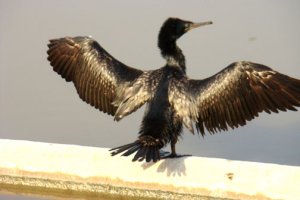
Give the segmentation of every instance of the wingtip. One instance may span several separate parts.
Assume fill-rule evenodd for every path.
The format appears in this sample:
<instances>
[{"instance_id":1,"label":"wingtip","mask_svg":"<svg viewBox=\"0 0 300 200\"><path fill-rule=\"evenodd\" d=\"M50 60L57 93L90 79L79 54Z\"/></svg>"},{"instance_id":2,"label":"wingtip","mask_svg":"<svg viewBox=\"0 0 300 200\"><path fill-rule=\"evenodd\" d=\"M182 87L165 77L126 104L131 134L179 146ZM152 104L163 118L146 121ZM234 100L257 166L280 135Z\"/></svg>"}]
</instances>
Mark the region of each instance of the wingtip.
<instances>
[{"instance_id":1,"label":"wingtip","mask_svg":"<svg viewBox=\"0 0 300 200\"><path fill-rule=\"evenodd\" d=\"M114 117L114 121L119 122L122 118L123 117L119 115L115 115Z\"/></svg>"}]
</instances>

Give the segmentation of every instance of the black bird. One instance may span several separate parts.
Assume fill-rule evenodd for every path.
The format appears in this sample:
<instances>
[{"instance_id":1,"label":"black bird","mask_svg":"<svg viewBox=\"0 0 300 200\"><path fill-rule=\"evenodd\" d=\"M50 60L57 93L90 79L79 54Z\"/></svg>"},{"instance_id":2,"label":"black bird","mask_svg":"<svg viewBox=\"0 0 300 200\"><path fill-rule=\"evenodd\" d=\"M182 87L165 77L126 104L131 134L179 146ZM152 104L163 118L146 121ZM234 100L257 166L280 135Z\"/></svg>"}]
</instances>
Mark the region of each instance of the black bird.
<instances>
[{"instance_id":1,"label":"black bird","mask_svg":"<svg viewBox=\"0 0 300 200\"><path fill-rule=\"evenodd\" d=\"M118 121L140 108L143 104L148 103L142 122L138 139L132 143L111 149L113 156L122 152L124 157L135 153L134 160L157 161L164 157L177 157L175 146L182 131L183 124L194 134L194 128L204 136L206 131L211 134L244 125L263 111L267 113L290 110L296 111L295 107L300 106L300 80L287 76L261 64L243 61L233 63L215 75L202 80L195 80L187 77L186 72L185 58L181 50L176 44L177 39L190 30L205 25L212 24L212 22L196 23L175 18L169 18L164 22L159 33L158 44L162 55L166 60L165 66L155 70L143 71L125 65L113 57L95 41L89 37L68 37L50 40L48 54L48 59L56 72L62 76L65 80L73 82L81 99L103 112L113 116ZM161 156L160 149L164 147L171 142L171 154Z\"/></svg>"}]
</instances>

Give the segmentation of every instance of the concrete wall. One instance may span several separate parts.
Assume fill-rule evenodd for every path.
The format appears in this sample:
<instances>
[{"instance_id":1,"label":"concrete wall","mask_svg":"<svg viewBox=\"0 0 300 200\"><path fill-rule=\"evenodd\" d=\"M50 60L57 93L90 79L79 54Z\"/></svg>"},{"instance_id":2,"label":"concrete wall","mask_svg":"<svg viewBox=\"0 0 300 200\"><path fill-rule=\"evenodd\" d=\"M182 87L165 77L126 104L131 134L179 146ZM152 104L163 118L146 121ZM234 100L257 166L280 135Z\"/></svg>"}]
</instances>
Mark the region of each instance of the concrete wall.
<instances>
[{"instance_id":1,"label":"concrete wall","mask_svg":"<svg viewBox=\"0 0 300 200\"><path fill-rule=\"evenodd\" d=\"M300 199L300 167L228 160L211 158L189 157L162 160L156 163L131 162L131 157L123 157L119 156L111 157L108 149L103 148L87 147L73 145L55 144L25 141L21 141L0 139L0 184L8 185L37 187L50 189L57 190L71 190L84 192L103 193L142 197L147 197L171 199L197 199L206 197L240 199Z\"/></svg>"}]
</instances>

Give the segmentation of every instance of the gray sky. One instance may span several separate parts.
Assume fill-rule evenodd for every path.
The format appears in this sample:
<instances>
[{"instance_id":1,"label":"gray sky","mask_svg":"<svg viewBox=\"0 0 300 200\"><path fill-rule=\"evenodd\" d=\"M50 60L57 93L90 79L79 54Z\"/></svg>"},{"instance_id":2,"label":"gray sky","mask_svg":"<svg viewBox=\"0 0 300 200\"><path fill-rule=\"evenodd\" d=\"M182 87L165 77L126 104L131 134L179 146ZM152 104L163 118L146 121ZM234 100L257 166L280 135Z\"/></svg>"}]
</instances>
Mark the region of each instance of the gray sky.
<instances>
[{"instance_id":1,"label":"gray sky","mask_svg":"<svg viewBox=\"0 0 300 200\"><path fill-rule=\"evenodd\" d=\"M164 65L164 61L161 57L157 48L157 36L160 26L166 18L172 16L194 21L212 20L215 24L190 32L180 39L179 44L186 56L187 62L187 73L193 78L204 78L214 74L234 61L243 60L258 62L293 77L300 78L300 22L300 0L268 0L246 1L233 0L219 1L190 0L174 1L149 1L131 0L127 1L105 0L86 1L72 0L29 0L25 1L7 0L0 0L0 138L16 139L106 147L113 147L131 142L136 139L144 108L126 118L119 123L114 122L112 117L98 111L80 100L72 84L66 82L52 70L46 58L47 44L48 39L67 36L90 35L117 59L131 66L143 69L154 69ZM300 112L288 112L277 114L263 114L243 127L203 138L199 136L192 136L186 129L178 147L178 153L191 154L200 156L295 165L300 165Z\"/></svg>"}]
</instances>

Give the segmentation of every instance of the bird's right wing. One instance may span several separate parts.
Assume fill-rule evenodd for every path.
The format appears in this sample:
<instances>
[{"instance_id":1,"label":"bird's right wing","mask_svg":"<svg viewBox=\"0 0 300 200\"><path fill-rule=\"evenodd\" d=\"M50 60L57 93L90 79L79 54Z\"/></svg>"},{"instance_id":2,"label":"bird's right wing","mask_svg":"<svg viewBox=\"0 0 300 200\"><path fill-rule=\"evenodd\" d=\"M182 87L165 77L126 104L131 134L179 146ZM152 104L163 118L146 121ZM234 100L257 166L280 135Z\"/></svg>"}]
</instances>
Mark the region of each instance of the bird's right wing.
<instances>
[{"instance_id":1,"label":"bird's right wing","mask_svg":"<svg viewBox=\"0 0 300 200\"><path fill-rule=\"evenodd\" d=\"M143 74L143 71L129 67L120 62L114 58L108 53L94 40L88 37L66 37L64 38L50 40L48 52L48 59L53 67L53 70L59 74L67 81L72 81L74 84L81 99L100 110L111 115L115 115L118 105L114 104L118 91L123 91L139 77ZM138 98L134 108L127 112L132 112L145 103L148 97L144 97L142 98ZM143 92L146 88L139 87L138 92Z\"/></svg>"},{"instance_id":2,"label":"bird's right wing","mask_svg":"<svg viewBox=\"0 0 300 200\"><path fill-rule=\"evenodd\" d=\"M184 79L179 81L174 80L171 86L169 97L169 101L174 108L177 115L181 117L186 127L193 132L193 126L192 122L195 122L197 130L203 135L205 134L204 127L211 133L223 130L227 130L228 126L232 128L244 125L255 117L262 111L269 113L274 112L290 110L296 110L295 106L300 106L300 80L287 76L271 69L263 65L249 62L237 62L230 65L220 72L215 75L203 80Z\"/></svg>"}]
</instances>

